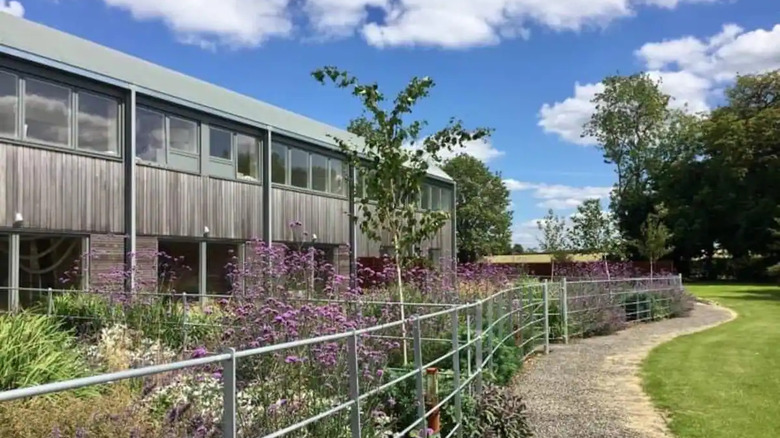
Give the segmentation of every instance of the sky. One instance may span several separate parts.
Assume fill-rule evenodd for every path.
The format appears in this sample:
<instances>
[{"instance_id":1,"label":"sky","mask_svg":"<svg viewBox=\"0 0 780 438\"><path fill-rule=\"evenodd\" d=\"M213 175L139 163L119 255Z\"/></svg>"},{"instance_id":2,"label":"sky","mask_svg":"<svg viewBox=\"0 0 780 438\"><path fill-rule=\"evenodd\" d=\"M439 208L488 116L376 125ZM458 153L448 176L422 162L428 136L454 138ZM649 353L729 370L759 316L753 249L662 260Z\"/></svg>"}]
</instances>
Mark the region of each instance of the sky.
<instances>
[{"instance_id":1,"label":"sky","mask_svg":"<svg viewBox=\"0 0 780 438\"><path fill-rule=\"evenodd\" d=\"M615 173L602 157L592 139L581 137L582 126L593 111L591 100L605 76L646 71L661 82L661 89L673 97L672 105L691 111L708 111L722 103L722 92L737 76L780 68L780 0L18 0L0 0L0 10L76 35L341 128L361 112L358 102L345 91L321 86L312 79L309 72L326 65L339 66L366 82L376 82L391 97L414 76L430 76L437 83L430 96L415 109L415 118L428 120L431 130L442 127L453 117L463 120L468 128L487 127L495 130L489 140L467 144L456 152L472 154L500 173L511 193L511 206L514 212L513 241L528 246L538 246L537 221L550 209L567 218L584 199L600 198L606 208Z\"/></svg>"}]
</instances>

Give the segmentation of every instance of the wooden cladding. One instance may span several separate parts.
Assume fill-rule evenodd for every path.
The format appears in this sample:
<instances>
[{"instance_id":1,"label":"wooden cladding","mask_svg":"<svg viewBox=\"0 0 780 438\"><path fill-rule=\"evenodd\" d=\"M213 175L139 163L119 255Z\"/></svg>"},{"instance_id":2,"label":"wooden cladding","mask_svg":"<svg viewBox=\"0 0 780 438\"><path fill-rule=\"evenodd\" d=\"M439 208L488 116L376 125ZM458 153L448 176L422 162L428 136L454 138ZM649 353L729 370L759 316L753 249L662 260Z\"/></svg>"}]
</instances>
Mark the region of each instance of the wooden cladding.
<instances>
[{"instance_id":1,"label":"wooden cladding","mask_svg":"<svg viewBox=\"0 0 780 438\"><path fill-rule=\"evenodd\" d=\"M262 187L258 185L211 178L145 166L136 166L136 179L137 233L145 235L202 237L207 226L210 238L241 239L249 239L262 236Z\"/></svg>"},{"instance_id":2,"label":"wooden cladding","mask_svg":"<svg viewBox=\"0 0 780 438\"><path fill-rule=\"evenodd\" d=\"M300 240L311 241L312 236L316 234L318 243L342 244L349 242L348 233L348 200L322 196L274 187L272 194L272 210L273 240L290 242ZM300 222L298 237L290 224Z\"/></svg>"},{"instance_id":3,"label":"wooden cladding","mask_svg":"<svg viewBox=\"0 0 780 438\"><path fill-rule=\"evenodd\" d=\"M50 150L9 145L0 143L0 226L12 227L16 213L22 213L25 228L85 232L122 233L124 226L123 211L124 189L123 166L121 162Z\"/></svg>"}]
</instances>

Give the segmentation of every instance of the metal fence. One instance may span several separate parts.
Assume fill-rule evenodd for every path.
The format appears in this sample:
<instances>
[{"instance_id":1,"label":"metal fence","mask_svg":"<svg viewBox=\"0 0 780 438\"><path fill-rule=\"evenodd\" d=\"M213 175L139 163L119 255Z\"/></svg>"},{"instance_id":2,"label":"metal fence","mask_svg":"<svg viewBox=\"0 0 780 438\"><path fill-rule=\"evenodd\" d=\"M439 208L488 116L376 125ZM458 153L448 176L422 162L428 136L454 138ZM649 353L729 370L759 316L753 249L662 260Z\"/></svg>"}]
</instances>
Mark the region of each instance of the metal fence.
<instances>
[{"instance_id":1,"label":"metal fence","mask_svg":"<svg viewBox=\"0 0 780 438\"><path fill-rule=\"evenodd\" d=\"M426 436L425 429L447 408L453 420L448 430L440 430L443 438L463 435L463 396L481 394L485 378L491 376L501 349L511 347L511 353L526 358L540 351L548 354L553 341L568 342L571 338L598 334L605 322L605 311L621 312L623 322L652 320L668 316L676 294L682 293L681 279L677 276L650 278L523 283L468 304L392 303L415 309L417 314L404 320L289 342L241 350L227 348L220 354L0 392L0 403L89 387L198 370L221 370L215 404L223 438L246 436L270 438L285 436L380 437L371 411L388 392L406 388L416 407L415 418L395 428L391 436ZM411 343L410 365L377 378L371 366L371 352L388 347L388 340L405 345ZM282 403L297 403L296 414L281 419L274 416L271 407L281 407ZM54 290L41 291L45 305L39 306L53 316ZM249 381L261 382L254 401L246 403ZM182 329L186 333L192 323L184 319ZM328 373L319 372L327 361ZM275 387L271 392L263 381Z\"/></svg>"}]
</instances>

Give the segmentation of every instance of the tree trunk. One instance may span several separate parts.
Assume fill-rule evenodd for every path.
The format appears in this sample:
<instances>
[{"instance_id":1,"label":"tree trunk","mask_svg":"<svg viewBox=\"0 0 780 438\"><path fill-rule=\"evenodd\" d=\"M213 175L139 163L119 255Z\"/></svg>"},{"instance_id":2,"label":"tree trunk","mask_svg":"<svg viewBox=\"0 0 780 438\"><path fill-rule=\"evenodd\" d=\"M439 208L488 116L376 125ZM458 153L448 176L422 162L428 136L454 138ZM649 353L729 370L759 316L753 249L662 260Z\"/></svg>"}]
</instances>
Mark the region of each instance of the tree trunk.
<instances>
[{"instance_id":1,"label":"tree trunk","mask_svg":"<svg viewBox=\"0 0 780 438\"><path fill-rule=\"evenodd\" d=\"M394 247L395 251L394 258L396 266L397 285L400 305L400 317L401 321L405 321L405 306L401 265L400 242L396 233L393 238ZM405 367L408 363L407 340L407 332L405 323L402 323L401 327L402 333L402 341L403 363Z\"/></svg>"}]
</instances>

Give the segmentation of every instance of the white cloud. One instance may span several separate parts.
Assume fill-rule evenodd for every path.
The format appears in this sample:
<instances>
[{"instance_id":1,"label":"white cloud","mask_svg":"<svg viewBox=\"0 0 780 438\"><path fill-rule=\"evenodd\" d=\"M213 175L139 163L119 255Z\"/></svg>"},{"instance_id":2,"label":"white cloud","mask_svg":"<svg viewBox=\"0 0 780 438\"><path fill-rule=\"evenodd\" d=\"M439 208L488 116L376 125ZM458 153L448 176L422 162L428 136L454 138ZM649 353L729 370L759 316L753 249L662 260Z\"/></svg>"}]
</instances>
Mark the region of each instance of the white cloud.
<instances>
[{"instance_id":1,"label":"white cloud","mask_svg":"<svg viewBox=\"0 0 780 438\"><path fill-rule=\"evenodd\" d=\"M634 53L643 63L649 74L654 80L660 80L660 89L672 97L671 106L693 112L710 111L710 98L722 93L724 87L739 74L754 74L780 68L780 23L769 30L759 29L748 32L734 24L725 24L720 32L708 38L686 36L676 39L645 44ZM591 145L595 143L592 138L581 138L583 124L589 119L595 108L591 101L597 92L603 90L602 83L581 85L576 82L573 96L562 101L544 105L540 108L538 125L546 132L559 135L563 140L580 145ZM651 0L657 3L679 3L672 0Z\"/></svg>"},{"instance_id":2,"label":"white cloud","mask_svg":"<svg viewBox=\"0 0 780 438\"><path fill-rule=\"evenodd\" d=\"M0 0L0 13L7 13L14 16L19 17L23 17L25 10L23 6L19 1L11 0Z\"/></svg>"},{"instance_id":3,"label":"white cloud","mask_svg":"<svg viewBox=\"0 0 780 438\"><path fill-rule=\"evenodd\" d=\"M462 146L455 148L451 151L443 151L440 155L442 159L446 160L462 154L467 154L485 163L487 163L506 154L505 152L495 148L487 138L483 138L481 139L472 141L464 142ZM408 143L405 147L412 149L419 149L422 145L424 140L420 140L413 145Z\"/></svg>"},{"instance_id":4,"label":"white cloud","mask_svg":"<svg viewBox=\"0 0 780 438\"><path fill-rule=\"evenodd\" d=\"M709 0L435 0L222 0L218 2L211 0L103 0L107 5L127 10L138 20L160 20L173 30L181 41L210 49L217 45L237 47L251 47L259 45L271 38L290 36L294 31L314 37L343 37L359 33L367 43L377 47L418 45L453 49L496 44L505 39L530 38L530 26L535 25L555 31L580 31L584 29L604 27L616 20L636 15L639 8L648 6L672 9L684 2L700 2Z\"/></svg>"},{"instance_id":5,"label":"white cloud","mask_svg":"<svg viewBox=\"0 0 780 438\"><path fill-rule=\"evenodd\" d=\"M582 137L583 126L589 119L596 107L590 102L596 94L605 90L602 83L581 85L575 82L574 96L553 104L544 104L539 113L539 124L545 132L559 134L565 141L581 145L594 145L596 140L591 137Z\"/></svg>"},{"instance_id":6,"label":"white cloud","mask_svg":"<svg viewBox=\"0 0 780 438\"><path fill-rule=\"evenodd\" d=\"M292 16L288 8L289 0L221 0L217 2L210 0L103 0L107 5L128 10L136 20L160 20L173 30L182 42L194 44L205 47L215 44L237 47L251 47L259 45L273 37L285 37L291 35L293 28Z\"/></svg>"},{"instance_id":7,"label":"white cloud","mask_svg":"<svg viewBox=\"0 0 780 438\"><path fill-rule=\"evenodd\" d=\"M559 184L534 183L518 181L513 179L505 179L504 183L510 191L530 191L532 197L538 200L537 207L548 209L571 209L575 208L587 199L603 199L608 197L613 187L591 186L578 187Z\"/></svg>"}]
</instances>

